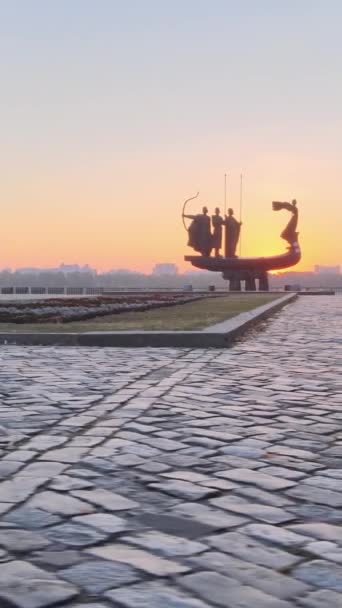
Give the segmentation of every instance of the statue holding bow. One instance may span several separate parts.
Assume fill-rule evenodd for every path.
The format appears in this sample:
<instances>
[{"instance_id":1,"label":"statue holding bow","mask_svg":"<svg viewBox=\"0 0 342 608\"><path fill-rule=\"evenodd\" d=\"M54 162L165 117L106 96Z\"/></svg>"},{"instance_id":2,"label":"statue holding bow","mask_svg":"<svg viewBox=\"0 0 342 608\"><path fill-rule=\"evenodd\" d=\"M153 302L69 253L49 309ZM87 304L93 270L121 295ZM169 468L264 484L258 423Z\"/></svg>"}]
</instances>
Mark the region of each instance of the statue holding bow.
<instances>
[{"instance_id":1,"label":"statue holding bow","mask_svg":"<svg viewBox=\"0 0 342 608\"><path fill-rule=\"evenodd\" d=\"M183 224L189 235L188 242L188 246L192 247L195 251L200 252L202 256L209 257L212 249L212 240L210 220L207 207L202 207L202 213L194 215L185 213L186 204L197 197L199 193L197 195L185 201L182 212ZM184 218L192 219L192 221L189 227L185 226Z\"/></svg>"}]
</instances>

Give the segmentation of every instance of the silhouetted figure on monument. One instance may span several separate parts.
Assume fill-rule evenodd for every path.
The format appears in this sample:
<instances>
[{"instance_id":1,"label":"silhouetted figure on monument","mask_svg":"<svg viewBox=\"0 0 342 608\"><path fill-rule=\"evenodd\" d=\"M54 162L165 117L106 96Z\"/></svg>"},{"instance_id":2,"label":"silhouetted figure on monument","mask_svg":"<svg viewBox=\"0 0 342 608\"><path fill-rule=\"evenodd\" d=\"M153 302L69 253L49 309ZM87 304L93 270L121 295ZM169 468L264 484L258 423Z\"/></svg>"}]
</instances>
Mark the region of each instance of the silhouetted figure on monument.
<instances>
[{"instance_id":1,"label":"silhouetted figure on monument","mask_svg":"<svg viewBox=\"0 0 342 608\"><path fill-rule=\"evenodd\" d=\"M273 210L277 210L286 209L292 213L292 217L285 228L281 234L281 238L282 238L288 242L291 248L297 243L298 239L298 232L296 231L298 222L298 213L297 202L294 198L291 203L274 201L272 204Z\"/></svg>"},{"instance_id":2,"label":"silhouetted figure on monument","mask_svg":"<svg viewBox=\"0 0 342 608\"><path fill-rule=\"evenodd\" d=\"M212 241L212 247L215 252L215 257L221 257L219 252L222 246L222 225L224 224L224 220L220 214L220 210L217 206L215 209L215 215L212 215L211 219L213 228Z\"/></svg>"},{"instance_id":3,"label":"silhouetted figure on monument","mask_svg":"<svg viewBox=\"0 0 342 608\"><path fill-rule=\"evenodd\" d=\"M193 220L189 229L183 220L184 227L187 231L189 239L188 244L203 255L186 255L184 259L198 269L222 273L222 277L229 282L229 291L241 291L243 282L246 291L269 291L268 271L290 268L299 262L301 258L301 250L298 240L297 226L298 222L298 211L296 199L290 203L274 201L272 204L275 211L284 209L290 212L291 218L280 236L289 244L288 250L278 255L251 257L238 257L236 253L242 222L235 219L233 209L228 209L228 214L221 218L218 206L211 218L213 235L210 234L210 221L207 208L203 207L203 213L196 215L185 215L185 208L188 202L197 198L198 195L184 201L182 215ZM222 226L225 226L225 257L219 254L222 243ZM210 257L210 251L213 247L216 255Z\"/></svg>"},{"instance_id":4,"label":"silhouetted figure on monument","mask_svg":"<svg viewBox=\"0 0 342 608\"><path fill-rule=\"evenodd\" d=\"M192 247L196 251L207 257L210 256L212 245L212 239L210 223L210 219L208 216L208 208L203 206L201 214L191 215L183 214L183 218L193 219L188 229L189 238L188 241L188 246Z\"/></svg>"},{"instance_id":5,"label":"silhouetted figure on monument","mask_svg":"<svg viewBox=\"0 0 342 608\"><path fill-rule=\"evenodd\" d=\"M234 211L230 208L226 217L224 221L225 227L225 254L227 258L236 257L236 250L240 234L241 225L242 223L238 221L234 218Z\"/></svg>"}]
</instances>

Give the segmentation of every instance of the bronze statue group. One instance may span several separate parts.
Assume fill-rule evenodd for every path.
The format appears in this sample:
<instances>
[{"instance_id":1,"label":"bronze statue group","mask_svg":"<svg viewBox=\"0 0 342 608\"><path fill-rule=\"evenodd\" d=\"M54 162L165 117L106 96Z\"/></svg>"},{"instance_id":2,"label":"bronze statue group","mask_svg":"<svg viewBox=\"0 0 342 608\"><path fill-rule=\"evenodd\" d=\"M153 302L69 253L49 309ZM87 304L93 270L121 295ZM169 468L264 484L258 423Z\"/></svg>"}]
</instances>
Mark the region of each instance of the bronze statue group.
<instances>
[{"instance_id":1,"label":"bronze statue group","mask_svg":"<svg viewBox=\"0 0 342 608\"><path fill-rule=\"evenodd\" d=\"M215 257L221 257L220 252L222 245L223 226L225 228L225 258L237 258L236 250L239 239L242 222L235 219L233 209L228 209L228 214L223 217L220 214L220 209L216 206L214 215L210 218L208 214L208 208L204 206L201 213L196 215L182 214L183 218L188 218L193 220L188 228L188 245L205 257L210 257L212 250L214 250ZM274 201L272 204L274 211L285 209L291 212L292 216L286 227L281 234L282 238L288 242L290 251L297 244L298 236L297 230L298 214L297 202L294 198L291 203Z\"/></svg>"},{"instance_id":2,"label":"bronze statue group","mask_svg":"<svg viewBox=\"0 0 342 608\"><path fill-rule=\"evenodd\" d=\"M216 257L221 257L220 252L222 245L222 241L223 225L225 228L225 257L236 257L236 250L240 234L241 223L235 219L233 209L228 209L228 214L223 217L220 214L220 209L216 206L215 214L210 217L208 215L208 208L204 206L202 209L202 213L194 215L183 214L183 217L191 219L192 221L188 229L189 238L188 245L203 256L209 257L213 249Z\"/></svg>"}]
</instances>

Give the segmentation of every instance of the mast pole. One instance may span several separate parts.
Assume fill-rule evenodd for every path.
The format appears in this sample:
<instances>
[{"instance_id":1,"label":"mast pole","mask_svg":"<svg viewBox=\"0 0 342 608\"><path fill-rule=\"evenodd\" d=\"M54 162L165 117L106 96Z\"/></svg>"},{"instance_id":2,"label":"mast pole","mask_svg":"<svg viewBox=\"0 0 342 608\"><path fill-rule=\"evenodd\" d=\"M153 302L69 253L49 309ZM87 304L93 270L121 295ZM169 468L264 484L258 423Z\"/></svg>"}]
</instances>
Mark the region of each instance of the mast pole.
<instances>
[{"instance_id":1,"label":"mast pole","mask_svg":"<svg viewBox=\"0 0 342 608\"><path fill-rule=\"evenodd\" d=\"M243 185L243 176L241 173L240 178L240 222L242 222L242 203ZM241 232L241 231L240 230L240 235L239 254L241 258L242 243Z\"/></svg>"},{"instance_id":2,"label":"mast pole","mask_svg":"<svg viewBox=\"0 0 342 608\"><path fill-rule=\"evenodd\" d=\"M224 215L226 215L227 207L227 174L224 174Z\"/></svg>"}]
</instances>

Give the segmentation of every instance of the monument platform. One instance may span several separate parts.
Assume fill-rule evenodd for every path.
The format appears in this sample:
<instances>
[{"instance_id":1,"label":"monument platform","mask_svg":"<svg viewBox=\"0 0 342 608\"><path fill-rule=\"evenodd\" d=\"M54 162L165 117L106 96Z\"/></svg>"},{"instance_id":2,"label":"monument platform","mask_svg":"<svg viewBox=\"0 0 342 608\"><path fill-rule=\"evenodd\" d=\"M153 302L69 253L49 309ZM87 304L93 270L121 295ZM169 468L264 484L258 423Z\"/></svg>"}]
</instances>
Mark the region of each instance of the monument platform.
<instances>
[{"instance_id":1,"label":"monument platform","mask_svg":"<svg viewBox=\"0 0 342 608\"><path fill-rule=\"evenodd\" d=\"M223 278L230 281L230 289L236 291L241 290L241 281L245 281L247 291L256 291L256 285L255 281L259 279L259 290L268 291L269 289L267 271L286 269L298 263L301 257L301 251L298 243L294 243L286 253L278 255L265 257L212 257L197 255L186 256L183 258L197 268L217 272L222 272Z\"/></svg>"}]
</instances>

